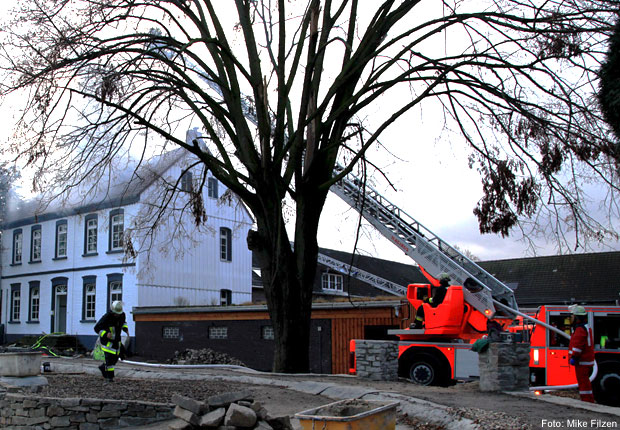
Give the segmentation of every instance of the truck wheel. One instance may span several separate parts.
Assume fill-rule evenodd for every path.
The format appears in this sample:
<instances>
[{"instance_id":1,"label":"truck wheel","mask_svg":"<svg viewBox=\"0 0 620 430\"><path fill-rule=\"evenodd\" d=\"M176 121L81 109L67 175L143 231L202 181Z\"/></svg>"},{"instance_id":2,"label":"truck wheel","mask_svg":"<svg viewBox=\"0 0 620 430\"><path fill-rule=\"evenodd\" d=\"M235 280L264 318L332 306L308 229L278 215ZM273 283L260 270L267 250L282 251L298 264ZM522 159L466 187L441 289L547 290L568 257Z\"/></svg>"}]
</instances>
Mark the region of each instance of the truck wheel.
<instances>
[{"instance_id":1,"label":"truck wheel","mask_svg":"<svg viewBox=\"0 0 620 430\"><path fill-rule=\"evenodd\" d=\"M418 355L413 361L409 369L409 377L412 382L421 385L442 385L444 382L443 372L437 360L433 357L429 355Z\"/></svg>"},{"instance_id":2,"label":"truck wheel","mask_svg":"<svg viewBox=\"0 0 620 430\"><path fill-rule=\"evenodd\" d=\"M592 384L593 392L596 402L602 404L610 406L620 406L620 362L614 361L606 361L598 364L598 373Z\"/></svg>"}]
</instances>

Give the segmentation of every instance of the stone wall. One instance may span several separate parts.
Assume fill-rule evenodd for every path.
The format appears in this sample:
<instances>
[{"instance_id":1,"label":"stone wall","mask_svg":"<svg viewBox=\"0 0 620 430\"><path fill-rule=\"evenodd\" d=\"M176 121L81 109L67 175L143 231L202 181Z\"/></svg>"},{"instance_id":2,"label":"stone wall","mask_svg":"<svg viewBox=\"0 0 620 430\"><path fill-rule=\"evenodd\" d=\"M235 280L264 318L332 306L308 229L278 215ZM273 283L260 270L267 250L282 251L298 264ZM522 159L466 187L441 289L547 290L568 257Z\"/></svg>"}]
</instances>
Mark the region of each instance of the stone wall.
<instances>
[{"instance_id":1,"label":"stone wall","mask_svg":"<svg viewBox=\"0 0 620 430\"><path fill-rule=\"evenodd\" d=\"M14 393L0 393L0 428L10 430L41 430L54 429L77 430L102 430L148 424L173 418L173 405L148 402L70 398L64 399L39 397L18 392Z\"/></svg>"},{"instance_id":2,"label":"stone wall","mask_svg":"<svg viewBox=\"0 0 620 430\"><path fill-rule=\"evenodd\" d=\"M398 379L398 343L394 341L364 340L355 340L356 371L357 377L367 378L373 380L394 381Z\"/></svg>"},{"instance_id":3,"label":"stone wall","mask_svg":"<svg viewBox=\"0 0 620 430\"><path fill-rule=\"evenodd\" d=\"M503 343L495 342L490 344L487 350L479 354L480 386L480 391L527 391L529 388L529 377L530 345L527 343Z\"/></svg>"}]
</instances>

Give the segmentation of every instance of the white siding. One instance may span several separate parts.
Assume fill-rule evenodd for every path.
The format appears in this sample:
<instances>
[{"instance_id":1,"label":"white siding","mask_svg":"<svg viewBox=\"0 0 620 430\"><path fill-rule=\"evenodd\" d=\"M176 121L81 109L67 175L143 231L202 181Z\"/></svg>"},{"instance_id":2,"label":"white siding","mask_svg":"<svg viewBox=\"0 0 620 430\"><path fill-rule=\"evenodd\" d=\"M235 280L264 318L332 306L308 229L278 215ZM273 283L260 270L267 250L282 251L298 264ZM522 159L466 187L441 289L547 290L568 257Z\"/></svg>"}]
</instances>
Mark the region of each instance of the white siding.
<instances>
[{"instance_id":1,"label":"white siding","mask_svg":"<svg viewBox=\"0 0 620 430\"><path fill-rule=\"evenodd\" d=\"M137 297L135 290L135 262L123 260L123 254L115 253L108 253L109 239L109 214L112 208L90 213L57 218L39 223L20 226L23 232L23 250L22 265L11 266L12 252L13 228L3 231L2 263L3 267L1 286L3 295L2 306L2 321L5 325L5 332L11 335L51 333L54 329L52 321L52 280L56 278L67 278L67 304L66 333L74 335L94 335L94 321L82 321L83 287L85 276L95 276L96 286L96 319L104 314L107 308L108 274L123 273L123 301L127 301L126 311L131 332L133 328L133 321L129 312ZM91 214L97 214L98 218L97 255L84 256L85 217ZM40 289L40 314L38 323L28 322L29 296L29 285L30 281L38 281ZM58 220L67 220L67 258L55 259L56 227ZM30 253L31 229L32 225L40 225L42 234L42 256L40 262L30 263ZM10 286L15 284L20 284L21 289L20 323L10 322ZM123 207L126 219L137 211L137 205Z\"/></svg>"},{"instance_id":2,"label":"white siding","mask_svg":"<svg viewBox=\"0 0 620 430\"><path fill-rule=\"evenodd\" d=\"M205 209L208 217L205 225L196 226L188 213L181 221L171 216L163 223L156 235L156 241L151 247L149 254L138 254L138 306L216 305L220 303L220 290L225 289L232 290L232 304L251 302L251 282L252 258L246 242L247 233L251 226L251 219L245 207L235 198L230 202L224 202L220 199L208 198L206 183L203 192ZM232 231L232 261L222 261L220 257L220 230L224 226ZM173 168L170 172L171 177L178 177L181 168ZM226 192L226 188L220 183L217 188L220 197ZM185 228L181 231L175 229L174 223L182 222ZM181 208L188 201L181 199L175 204ZM171 237L165 232L176 231L175 237Z\"/></svg>"}]
</instances>

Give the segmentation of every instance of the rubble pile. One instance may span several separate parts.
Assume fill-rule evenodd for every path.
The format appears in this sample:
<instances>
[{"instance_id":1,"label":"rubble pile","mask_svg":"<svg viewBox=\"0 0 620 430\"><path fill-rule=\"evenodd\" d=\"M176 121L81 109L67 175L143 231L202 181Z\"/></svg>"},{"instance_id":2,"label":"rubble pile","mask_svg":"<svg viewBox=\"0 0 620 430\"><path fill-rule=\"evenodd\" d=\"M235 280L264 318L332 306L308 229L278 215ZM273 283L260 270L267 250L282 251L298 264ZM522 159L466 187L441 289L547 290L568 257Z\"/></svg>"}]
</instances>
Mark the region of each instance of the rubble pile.
<instances>
[{"instance_id":1,"label":"rubble pile","mask_svg":"<svg viewBox=\"0 0 620 430\"><path fill-rule=\"evenodd\" d=\"M200 401L180 395L174 395L172 401L176 405L173 413L177 420L169 426L171 430L212 429L220 429L233 430L240 429L247 430L251 429L258 430L293 430L289 416L272 417L260 403L252 398L252 393L248 390L226 393L210 397L206 401Z\"/></svg>"},{"instance_id":2,"label":"rubble pile","mask_svg":"<svg viewBox=\"0 0 620 430\"><path fill-rule=\"evenodd\" d=\"M221 364L245 366L245 364L239 360L224 353L215 351L208 348L201 349L186 349L182 351L175 351L174 357L168 362L171 364Z\"/></svg>"}]
</instances>

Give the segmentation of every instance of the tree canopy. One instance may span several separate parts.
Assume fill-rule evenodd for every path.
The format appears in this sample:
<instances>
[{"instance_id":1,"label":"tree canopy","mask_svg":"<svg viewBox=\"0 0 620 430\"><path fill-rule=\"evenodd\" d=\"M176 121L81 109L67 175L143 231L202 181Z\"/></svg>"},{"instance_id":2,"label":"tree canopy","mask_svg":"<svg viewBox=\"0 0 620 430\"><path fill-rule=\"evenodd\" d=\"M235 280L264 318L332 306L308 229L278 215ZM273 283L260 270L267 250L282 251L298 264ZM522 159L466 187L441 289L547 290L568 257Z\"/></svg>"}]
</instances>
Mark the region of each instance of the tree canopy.
<instances>
[{"instance_id":1,"label":"tree canopy","mask_svg":"<svg viewBox=\"0 0 620 430\"><path fill-rule=\"evenodd\" d=\"M609 123L613 130L618 141L618 145L620 145L620 13L619 11L618 20L610 40L606 61L602 64L600 75L601 83L600 81L599 99L605 120Z\"/></svg>"},{"instance_id":2,"label":"tree canopy","mask_svg":"<svg viewBox=\"0 0 620 430\"><path fill-rule=\"evenodd\" d=\"M373 171L373 161L365 155L392 125L404 127L404 141L414 134L416 125L398 122L407 112L433 101L440 103L444 116L460 133L471 154L467 162L480 172L484 195L474 210L482 232L506 235L525 219L560 237L569 230L578 242L616 237L618 166L620 155L595 100L600 70L618 6L611 0L488 0L480 2L400 0L367 1L347 0L236 0L232 2L201 0L23 0L4 30L2 94L23 92L25 104L11 152L40 170L38 188L60 183L67 188L104 169L127 148L138 154L152 154L155 135L196 155L207 169L243 200L256 218L256 229L247 239L260 264L277 345L274 369L289 371L307 370L311 294L318 249L316 234L327 191L339 177L363 165ZM603 222L593 217L582 186L589 181L605 184L609 218ZM204 139L186 143L184 131L193 125L202 128ZM294 214L292 236L284 228L290 211ZM332 175L337 162L344 166L341 175Z\"/></svg>"}]
</instances>

